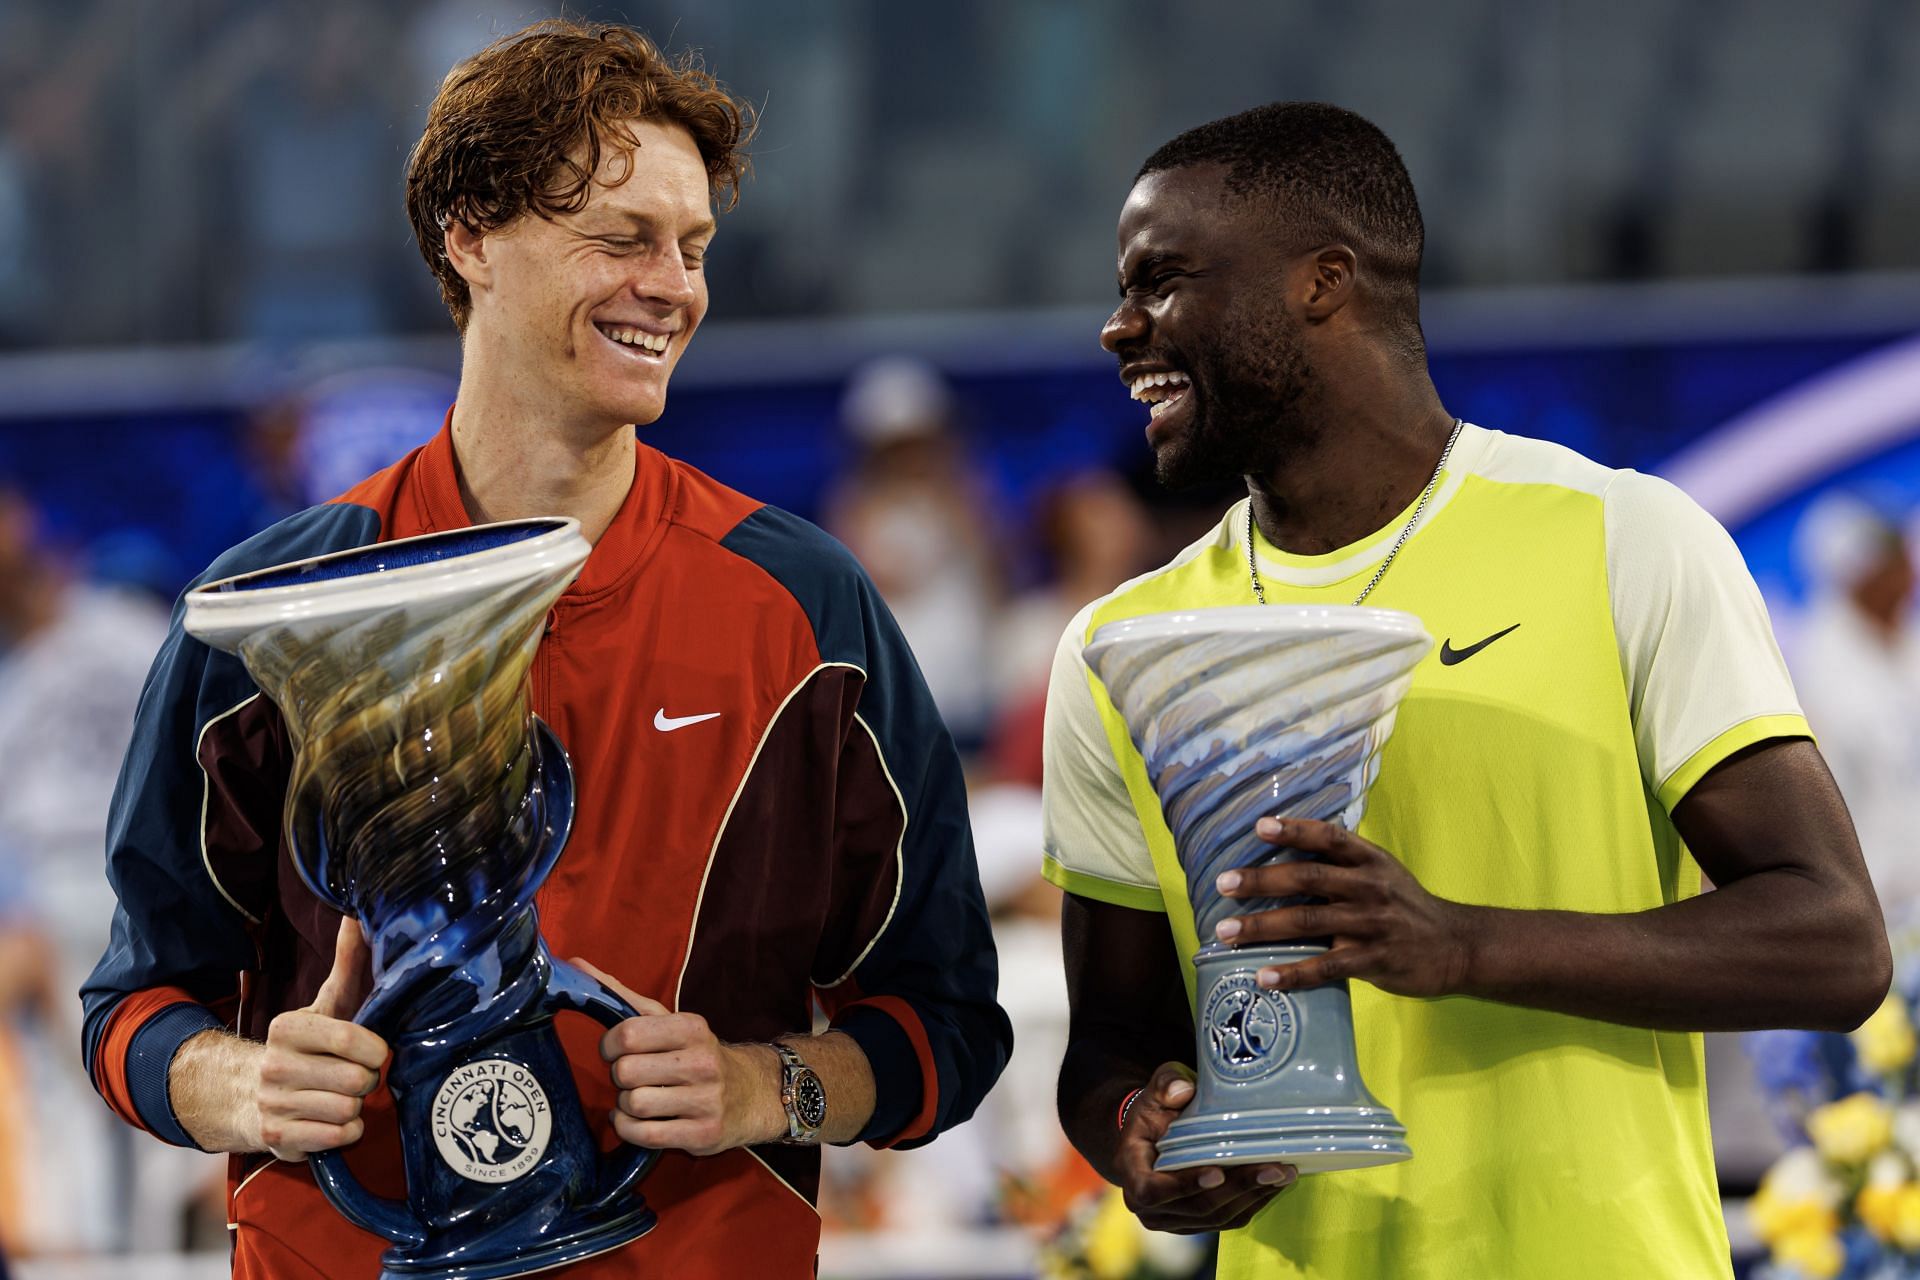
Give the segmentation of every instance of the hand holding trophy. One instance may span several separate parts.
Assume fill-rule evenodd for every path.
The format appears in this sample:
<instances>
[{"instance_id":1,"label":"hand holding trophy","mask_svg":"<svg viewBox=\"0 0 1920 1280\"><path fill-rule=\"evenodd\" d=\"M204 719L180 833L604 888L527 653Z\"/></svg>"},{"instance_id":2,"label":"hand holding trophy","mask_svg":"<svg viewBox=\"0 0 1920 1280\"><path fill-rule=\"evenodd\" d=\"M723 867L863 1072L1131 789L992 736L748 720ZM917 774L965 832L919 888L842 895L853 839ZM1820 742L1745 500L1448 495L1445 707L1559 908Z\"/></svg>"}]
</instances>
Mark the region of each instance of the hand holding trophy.
<instances>
[{"instance_id":1,"label":"hand holding trophy","mask_svg":"<svg viewBox=\"0 0 1920 1280\"><path fill-rule=\"evenodd\" d=\"M1197 1093L1160 1141L1157 1171L1280 1161L1305 1173L1373 1166L1411 1158L1404 1128L1361 1082L1345 981L1286 992L1260 985L1260 969L1312 960L1328 949L1313 939L1235 947L1215 940L1220 922L1247 912L1284 909L1302 900L1251 902L1222 895L1218 878L1300 856L1261 839L1255 827L1264 818L1310 819L1357 827L1399 704L1432 640L1412 615L1371 608L1269 606L1152 615L1106 624L1096 632L1085 653L1142 755L1185 873L1197 936Z\"/></svg>"}]
</instances>

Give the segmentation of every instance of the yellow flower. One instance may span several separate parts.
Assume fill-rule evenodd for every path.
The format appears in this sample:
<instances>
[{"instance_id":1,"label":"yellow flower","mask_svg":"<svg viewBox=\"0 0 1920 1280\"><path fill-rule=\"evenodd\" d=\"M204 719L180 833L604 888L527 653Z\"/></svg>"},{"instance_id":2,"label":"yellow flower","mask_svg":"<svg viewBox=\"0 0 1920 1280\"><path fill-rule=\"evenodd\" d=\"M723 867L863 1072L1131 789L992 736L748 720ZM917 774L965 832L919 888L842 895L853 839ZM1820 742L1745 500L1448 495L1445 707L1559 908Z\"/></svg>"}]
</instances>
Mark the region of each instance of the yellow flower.
<instances>
[{"instance_id":1,"label":"yellow flower","mask_svg":"<svg viewBox=\"0 0 1920 1280\"><path fill-rule=\"evenodd\" d=\"M1876 1238L1884 1242L1893 1239L1900 1200L1904 1191L1913 1190L1920 1191L1909 1184L1888 1185L1870 1183L1862 1189L1855 1201L1855 1214Z\"/></svg>"},{"instance_id":2,"label":"yellow flower","mask_svg":"<svg viewBox=\"0 0 1920 1280\"><path fill-rule=\"evenodd\" d=\"M1806 1127L1816 1149L1827 1160L1844 1165L1861 1165L1887 1145L1891 1137L1891 1112L1883 1101L1869 1093L1859 1093L1816 1109L1807 1118Z\"/></svg>"},{"instance_id":3,"label":"yellow flower","mask_svg":"<svg viewBox=\"0 0 1920 1280\"><path fill-rule=\"evenodd\" d=\"M1920 1186L1908 1184L1900 1189L1895 1198L1891 1211L1891 1234L1894 1241L1901 1249L1910 1252L1920 1249Z\"/></svg>"},{"instance_id":4,"label":"yellow flower","mask_svg":"<svg viewBox=\"0 0 1920 1280\"><path fill-rule=\"evenodd\" d=\"M1127 1207L1120 1192L1115 1190L1105 1195L1087 1233L1086 1248L1087 1263L1097 1280L1123 1280L1133 1272L1141 1259L1143 1227Z\"/></svg>"},{"instance_id":5,"label":"yellow flower","mask_svg":"<svg viewBox=\"0 0 1920 1280\"><path fill-rule=\"evenodd\" d=\"M1897 995L1889 994L1879 1009L1850 1036L1863 1065L1878 1075L1893 1075L1913 1062L1916 1050L1916 1035L1905 1004Z\"/></svg>"},{"instance_id":6,"label":"yellow flower","mask_svg":"<svg viewBox=\"0 0 1920 1280\"><path fill-rule=\"evenodd\" d=\"M1763 1241L1775 1247L1784 1240L1809 1235L1830 1234L1838 1230L1839 1218L1833 1209L1816 1198L1801 1196L1789 1199L1780 1197L1764 1184L1749 1202L1750 1219L1756 1232Z\"/></svg>"},{"instance_id":7,"label":"yellow flower","mask_svg":"<svg viewBox=\"0 0 1920 1280\"><path fill-rule=\"evenodd\" d=\"M1775 1262L1795 1269L1814 1280L1829 1280L1838 1275L1845 1262L1845 1252L1837 1236L1830 1232L1807 1231L1790 1235L1773 1245L1772 1255Z\"/></svg>"}]
</instances>

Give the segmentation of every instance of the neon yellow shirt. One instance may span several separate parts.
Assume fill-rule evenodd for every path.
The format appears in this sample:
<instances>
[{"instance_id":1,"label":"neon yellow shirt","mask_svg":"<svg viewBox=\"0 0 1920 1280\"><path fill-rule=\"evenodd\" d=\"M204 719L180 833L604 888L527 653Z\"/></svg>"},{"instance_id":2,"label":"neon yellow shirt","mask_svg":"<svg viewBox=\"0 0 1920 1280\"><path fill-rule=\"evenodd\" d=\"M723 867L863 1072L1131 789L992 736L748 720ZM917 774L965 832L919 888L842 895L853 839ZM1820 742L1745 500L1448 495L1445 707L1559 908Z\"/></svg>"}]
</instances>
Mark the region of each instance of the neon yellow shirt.
<instances>
[{"instance_id":1,"label":"neon yellow shirt","mask_svg":"<svg viewBox=\"0 0 1920 1280\"><path fill-rule=\"evenodd\" d=\"M1399 856L1431 892L1456 901L1511 908L1620 913L1656 908L1698 891L1700 875L1669 821L1670 810L1708 770L1740 748L1775 737L1809 736L1759 594L1725 530L1670 484L1635 472L1609 470L1561 447L1467 426L1421 522L1366 603L1413 613L1456 651L1505 632L1466 659L1443 665L1440 645L1421 662L1386 748L1359 832ZM1367 1086L1406 1123L1415 1158L1399 1165L1307 1177L1221 1244L1220 1277L1637 1279L1731 1274L1709 1135L1701 1039L1472 999L1408 999L1356 982L1350 986L1360 1062ZM1251 604L1243 501L1204 540L1081 611L1061 642L1050 687L1046 735L1045 872L1055 885L1089 898L1168 915L1192 993L1193 913L1175 851L1137 750L1081 653L1093 630L1108 621L1162 611ZM1411 514L1409 509L1357 544L1320 556L1286 555L1255 535L1266 597L1273 603L1351 603Z\"/></svg>"}]
</instances>

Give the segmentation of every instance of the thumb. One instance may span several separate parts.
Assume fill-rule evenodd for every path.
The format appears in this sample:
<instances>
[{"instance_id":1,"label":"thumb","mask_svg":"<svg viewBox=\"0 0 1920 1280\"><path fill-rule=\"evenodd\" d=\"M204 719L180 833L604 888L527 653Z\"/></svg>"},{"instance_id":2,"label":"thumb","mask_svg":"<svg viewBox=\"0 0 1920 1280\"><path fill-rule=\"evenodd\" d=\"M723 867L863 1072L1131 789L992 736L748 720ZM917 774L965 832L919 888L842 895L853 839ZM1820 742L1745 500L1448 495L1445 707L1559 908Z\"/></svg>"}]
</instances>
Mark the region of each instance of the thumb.
<instances>
[{"instance_id":1,"label":"thumb","mask_svg":"<svg viewBox=\"0 0 1920 1280\"><path fill-rule=\"evenodd\" d=\"M1183 1064L1170 1062L1163 1064L1154 1072L1134 1108L1135 1114L1142 1114L1155 1133L1162 1132L1194 1097L1194 1072Z\"/></svg>"},{"instance_id":2,"label":"thumb","mask_svg":"<svg viewBox=\"0 0 1920 1280\"><path fill-rule=\"evenodd\" d=\"M359 1011L371 987L371 951L357 919L350 915L342 918L337 936L333 967L317 993L310 1010L323 1016L348 1021Z\"/></svg>"},{"instance_id":3,"label":"thumb","mask_svg":"<svg viewBox=\"0 0 1920 1280\"><path fill-rule=\"evenodd\" d=\"M672 1012L664 1005L639 994L609 974L579 957L571 957L568 963L601 982L605 987L623 999L642 1016L666 1014Z\"/></svg>"}]
</instances>

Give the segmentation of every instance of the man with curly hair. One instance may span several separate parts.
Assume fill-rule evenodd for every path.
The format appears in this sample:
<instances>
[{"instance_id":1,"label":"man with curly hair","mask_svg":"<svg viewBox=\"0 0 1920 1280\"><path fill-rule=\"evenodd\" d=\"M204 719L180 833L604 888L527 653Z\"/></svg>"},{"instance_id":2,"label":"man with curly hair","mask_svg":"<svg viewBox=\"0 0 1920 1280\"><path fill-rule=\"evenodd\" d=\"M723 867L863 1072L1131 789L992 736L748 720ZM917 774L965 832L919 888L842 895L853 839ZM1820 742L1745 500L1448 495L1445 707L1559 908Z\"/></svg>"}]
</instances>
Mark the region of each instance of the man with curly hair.
<instances>
[{"instance_id":1,"label":"man with curly hair","mask_svg":"<svg viewBox=\"0 0 1920 1280\"><path fill-rule=\"evenodd\" d=\"M662 414L670 375L708 310L703 268L719 205L735 200L753 116L692 61L673 64L633 29L554 21L504 39L454 70L440 90L410 164L406 200L419 243L463 339L460 393L436 439L334 500L283 521L220 558L203 581L352 546L517 517L573 515L595 549L552 613L531 673L531 703L571 750L579 786L573 839L539 898L544 932L558 954L584 957L642 1013L613 1030L561 1024L584 1107L603 1135L665 1152L642 1188L660 1223L646 1239L574 1269L580 1275L811 1276L817 1249L818 1142L917 1145L970 1116L1010 1052L956 755L897 628L847 552L807 523L744 497L636 440ZM236 1276L374 1275L385 1241L347 1225L322 1199L304 1157L334 1147L375 1195L404 1194L392 1100L379 1081L388 1046L350 1019L368 983L359 926L320 905L291 865L280 822L290 754L284 722L235 660L183 635L177 620L150 679L110 820L109 870L119 897L112 944L84 991L86 1057L97 1087L120 1116L168 1141L230 1152ZM816 1002L831 1028L812 1035Z\"/></svg>"}]
</instances>

